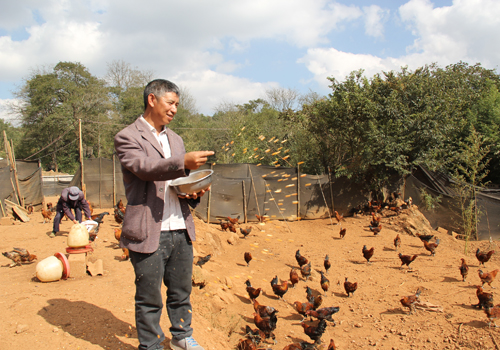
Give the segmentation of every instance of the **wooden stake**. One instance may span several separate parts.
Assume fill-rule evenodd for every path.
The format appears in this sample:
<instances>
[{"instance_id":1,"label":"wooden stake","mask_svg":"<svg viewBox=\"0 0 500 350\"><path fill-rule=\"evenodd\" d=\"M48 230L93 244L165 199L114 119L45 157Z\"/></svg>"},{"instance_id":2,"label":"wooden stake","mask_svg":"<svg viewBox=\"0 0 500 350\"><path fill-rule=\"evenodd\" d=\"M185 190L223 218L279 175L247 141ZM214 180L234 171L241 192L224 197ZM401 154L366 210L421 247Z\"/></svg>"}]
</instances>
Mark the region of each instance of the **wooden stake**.
<instances>
[{"instance_id":1,"label":"wooden stake","mask_svg":"<svg viewBox=\"0 0 500 350\"><path fill-rule=\"evenodd\" d=\"M112 156L113 166L113 207L117 206L116 205L116 173L115 158L115 154L114 152Z\"/></svg>"},{"instance_id":2,"label":"wooden stake","mask_svg":"<svg viewBox=\"0 0 500 350\"><path fill-rule=\"evenodd\" d=\"M81 171L81 186L83 193L84 191L84 196L86 199L86 193L84 183L85 185L84 178L84 166L83 151L82 140L82 136L81 119L79 119L79 151L80 155Z\"/></svg>"},{"instance_id":3,"label":"wooden stake","mask_svg":"<svg viewBox=\"0 0 500 350\"><path fill-rule=\"evenodd\" d=\"M99 208L102 208L101 197L101 192L102 174L102 158L99 158Z\"/></svg>"},{"instance_id":4,"label":"wooden stake","mask_svg":"<svg viewBox=\"0 0 500 350\"><path fill-rule=\"evenodd\" d=\"M211 205L210 207L211 201L211 197L212 187L208 194L207 207L207 223L210 223L210 213ZM213 162L211 165L211 169L213 172ZM213 174L212 175L213 177Z\"/></svg>"},{"instance_id":5,"label":"wooden stake","mask_svg":"<svg viewBox=\"0 0 500 350\"><path fill-rule=\"evenodd\" d=\"M246 202L247 204L246 193L245 186L245 182L243 179L242 184L243 198L243 202L244 220L245 225L247 222L247 209Z\"/></svg>"},{"instance_id":6,"label":"wooden stake","mask_svg":"<svg viewBox=\"0 0 500 350\"><path fill-rule=\"evenodd\" d=\"M38 159L38 166L40 170L40 180L43 187L43 172L41 168L41 161L42 160ZM45 197L42 192L42 208L46 209L45 208L45 203L46 205L45 198Z\"/></svg>"},{"instance_id":7,"label":"wooden stake","mask_svg":"<svg viewBox=\"0 0 500 350\"><path fill-rule=\"evenodd\" d=\"M300 166L298 163L297 168L297 203L298 201L297 208L297 220L299 220L301 219L300 214L300 189L301 191L300 184Z\"/></svg>"}]
</instances>

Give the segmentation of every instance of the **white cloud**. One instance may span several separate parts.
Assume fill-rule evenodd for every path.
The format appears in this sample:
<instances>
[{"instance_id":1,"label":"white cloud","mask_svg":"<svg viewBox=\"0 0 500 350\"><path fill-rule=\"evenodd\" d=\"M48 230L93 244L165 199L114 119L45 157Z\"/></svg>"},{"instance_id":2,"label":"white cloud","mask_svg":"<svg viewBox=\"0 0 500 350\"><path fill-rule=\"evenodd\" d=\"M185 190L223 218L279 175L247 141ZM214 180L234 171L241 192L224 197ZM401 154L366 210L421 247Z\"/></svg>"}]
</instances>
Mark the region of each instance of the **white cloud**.
<instances>
[{"instance_id":1,"label":"white cloud","mask_svg":"<svg viewBox=\"0 0 500 350\"><path fill-rule=\"evenodd\" d=\"M409 53L421 53L437 59L444 65L462 60L474 63L481 62L483 66L490 67L497 65L500 58L500 48L497 37L500 30L500 2L493 0L455 0L451 6L435 8L429 0L412 0L399 8L400 18L417 38L412 46L408 48Z\"/></svg>"},{"instance_id":2,"label":"white cloud","mask_svg":"<svg viewBox=\"0 0 500 350\"><path fill-rule=\"evenodd\" d=\"M412 33L416 37L412 45L407 47L407 54L399 57L389 57L383 58L368 54L356 54L340 51L334 48L312 48L307 50L307 54L297 61L303 63L314 76L315 80L325 88L330 84L326 77L333 77L342 81L350 72L361 68L365 70L365 75L370 77L382 71L398 70L403 66L407 66L411 69L415 69L426 64L437 63L440 67L463 61L473 64L480 62L485 68L496 68L500 59L500 47L498 43L497 36L500 31L500 2L492 0L455 0L451 6L435 8L429 0L412 0L399 8L400 19Z\"/></svg>"},{"instance_id":3,"label":"white cloud","mask_svg":"<svg viewBox=\"0 0 500 350\"><path fill-rule=\"evenodd\" d=\"M15 126L16 126L20 125L20 116L12 113L10 107L10 105L19 103L18 102L18 100L14 99L0 99L0 119L2 119L6 122L8 122Z\"/></svg>"},{"instance_id":4,"label":"white cloud","mask_svg":"<svg viewBox=\"0 0 500 350\"><path fill-rule=\"evenodd\" d=\"M382 8L376 5L372 5L367 7L363 7L363 11L365 15L365 33L370 36L378 38L382 38L384 35L384 23L389 19L390 10L386 9L382 9Z\"/></svg>"},{"instance_id":5,"label":"white cloud","mask_svg":"<svg viewBox=\"0 0 500 350\"><path fill-rule=\"evenodd\" d=\"M242 104L254 99L264 96L266 90L278 87L279 83L269 82L265 83L255 82L229 75L223 74L209 70L204 71L188 72L183 72L173 77L173 81L182 86L188 87L190 94L195 97L197 106L202 113L209 114L215 112L215 108L222 102L238 104Z\"/></svg>"}]
</instances>

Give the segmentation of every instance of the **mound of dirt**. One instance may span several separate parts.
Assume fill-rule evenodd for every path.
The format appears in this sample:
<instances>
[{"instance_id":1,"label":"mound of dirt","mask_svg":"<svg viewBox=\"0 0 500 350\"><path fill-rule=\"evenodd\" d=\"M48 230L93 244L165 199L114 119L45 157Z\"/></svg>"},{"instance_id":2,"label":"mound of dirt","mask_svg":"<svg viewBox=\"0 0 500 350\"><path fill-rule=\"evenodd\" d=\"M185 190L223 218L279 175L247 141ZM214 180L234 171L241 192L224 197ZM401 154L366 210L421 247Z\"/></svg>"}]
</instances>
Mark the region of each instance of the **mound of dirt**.
<instances>
[{"instance_id":1,"label":"mound of dirt","mask_svg":"<svg viewBox=\"0 0 500 350\"><path fill-rule=\"evenodd\" d=\"M247 278L254 287L261 287L263 291L257 300L279 310L275 333L277 344L261 343L260 348L282 349L293 342L310 341L300 324L302 317L292 307L294 301L306 302L306 286L310 287L315 295L324 294L319 282L325 256L329 255L332 266L326 276L330 282L330 288L323 297L323 306L338 306L341 310L334 316L337 326L329 321L322 337L323 349L333 338L338 349L494 349L500 336L496 329L488 329L485 313L471 306L477 303L476 291L478 263L474 255L475 248L483 250L497 249L497 242L469 242L468 253L464 255L464 242L434 230L415 206L397 214L387 211L383 213L381 234L375 236L369 229L370 216L347 218L338 225L335 219L290 222L272 221L261 224L240 224L240 227L252 227L252 232L244 239L242 234L222 231L219 225L205 223L195 218L198 240L194 244L196 257L213 255L203 267L194 266L192 299L194 336L207 349L234 349L244 334L246 324L256 329L253 320L253 307L245 290ZM50 283L41 283L34 280L36 263L9 268L10 260L2 256L0 279L2 318L0 322L0 348L13 349L29 346L38 349L136 349L138 345L134 316L134 274L130 262L121 260L122 253L115 240L113 230L118 227L111 216L106 216L89 257L93 262L101 258L104 268L104 276L74 275L68 279ZM62 220L61 234L52 239L48 237L53 225L43 223L41 213L35 212L28 223L11 222L0 227L0 250L4 252L16 247L26 248L40 260L57 252L65 252L66 238L72 222ZM294 257L297 249L312 263L312 277L306 281L302 278L295 288L289 288L282 301L273 294L270 282L276 275L280 281L289 280L290 269L299 267ZM441 240L434 257L426 251L416 233L434 235ZM400 302L401 297L415 293L420 288L421 294L416 313L410 315ZM418 257L412 264L413 271L400 270L399 252ZM465 258L470 267L470 274L466 282L462 282L459 270L460 258ZM347 298L343 285L346 276L351 282L358 282L358 288L352 297ZM495 254L482 270L491 271L499 266L499 255ZM362 254L363 245L376 250L368 265ZM160 324L168 336L169 321L165 311ZM392 242L398 233L402 239L402 246L397 252ZM253 256L248 268L243 256L246 251ZM347 229L344 240L339 237L340 227ZM113 211L109 209L96 209L95 213ZM492 293L491 287L486 285L485 290Z\"/></svg>"}]
</instances>

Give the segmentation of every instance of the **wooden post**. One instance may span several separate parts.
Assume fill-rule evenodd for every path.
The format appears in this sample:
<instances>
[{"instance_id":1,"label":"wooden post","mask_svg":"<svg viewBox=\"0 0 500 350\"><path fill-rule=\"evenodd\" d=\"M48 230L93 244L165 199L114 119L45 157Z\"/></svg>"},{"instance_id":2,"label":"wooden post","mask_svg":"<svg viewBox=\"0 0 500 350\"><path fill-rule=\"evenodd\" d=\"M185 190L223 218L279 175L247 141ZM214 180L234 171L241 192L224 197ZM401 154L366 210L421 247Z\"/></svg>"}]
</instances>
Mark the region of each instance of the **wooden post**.
<instances>
[{"instance_id":1,"label":"wooden post","mask_svg":"<svg viewBox=\"0 0 500 350\"><path fill-rule=\"evenodd\" d=\"M3 130L4 141L4 145L7 158L8 162L8 166L9 165L11 164L10 159L10 154L8 150L9 149L7 137L6 132L7 131Z\"/></svg>"},{"instance_id":2,"label":"wooden post","mask_svg":"<svg viewBox=\"0 0 500 350\"><path fill-rule=\"evenodd\" d=\"M80 155L81 171L81 187L85 197L86 199L86 190L84 184L85 184L84 179L84 166L83 151L82 140L82 136L81 119L79 119L79 151Z\"/></svg>"},{"instance_id":3,"label":"wooden post","mask_svg":"<svg viewBox=\"0 0 500 350\"><path fill-rule=\"evenodd\" d=\"M45 198L45 197L43 193L43 172L41 168L41 161L42 160L38 159L38 166L40 170L40 179L42 186L42 208L46 209L45 208L45 203L46 205Z\"/></svg>"},{"instance_id":4,"label":"wooden post","mask_svg":"<svg viewBox=\"0 0 500 350\"><path fill-rule=\"evenodd\" d=\"M113 207L117 206L116 205L116 174L115 158L115 154L114 152L112 156L113 166Z\"/></svg>"},{"instance_id":5,"label":"wooden post","mask_svg":"<svg viewBox=\"0 0 500 350\"><path fill-rule=\"evenodd\" d=\"M21 193L20 187L19 184L17 170L17 166L15 158L15 154L12 139L11 142L11 147L10 145L12 161L14 173L17 192L19 200L19 204L24 208L25 207L24 198Z\"/></svg>"},{"instance_id":6,"label":"wooden post","mask_svg":"<svg viewBox=\"0 0 500 350\"><path fill-rule=\"evenodd\" d=\"M244 223L247 223L247 202L246 195L245 182L243 179L242 183L243 197L243 203L244 219Z\"/></svg>"},{"instance_id":7,"label":"wooden post","mask_svg":"<svg viewBox=\"0 0 500 350\"><path fill-rule=\"evenodd\" d=\"M207 223L210 223L210 218L211 204L211 200L212 186L208 194L207 205ZM213 163L211 163L210 169L213 171ZM214 176L213 173L212 176Z\"/></svg>"},{"instance_id":8,"label":"wooden post","mask_svg":"<svg viewBox=\"0 0 500 350\"><path fill-rule=\"evenodd\" d=\"M300 220L300 189L301 191L300 184L300 166L301 165L297 164L297 203L298 201L297 208L297 220Z\"/></svg>"},{"instance_id":9,"label":"wooden post","mask_svg":"<svg viewBox=\"0 0 500 350\"><path fill-rule=\"evenodd\" d=\"M0 198L0 205L2 213L3 218L4 217L8 217L7 216L5 212L4 207L2 203L2 201Z\"/></svg>"},{"instance_id":10,"label":"wooden post","mask_svg":"<svg viewBox=\"0 0 500 350\"><path fill-rule=\"evenodd\" d=\"M331 199L331 206L332 204L331 214L333 214L334 210L334 201L332 184L331 177L331 171L330 167L328 167L328 171L329 171L328 175L330 191Z\"/></svg>"},{"instance_id":11,"label":"wooden post","mask_svg":"<svg viewBox=\"0 0 500 350\"><path fill-rule=\"evenodd\" d=\"M101 197L101 192L102 174L102 158L99 158L99 208L102 208Z\"/></svg>"}]
</instances>

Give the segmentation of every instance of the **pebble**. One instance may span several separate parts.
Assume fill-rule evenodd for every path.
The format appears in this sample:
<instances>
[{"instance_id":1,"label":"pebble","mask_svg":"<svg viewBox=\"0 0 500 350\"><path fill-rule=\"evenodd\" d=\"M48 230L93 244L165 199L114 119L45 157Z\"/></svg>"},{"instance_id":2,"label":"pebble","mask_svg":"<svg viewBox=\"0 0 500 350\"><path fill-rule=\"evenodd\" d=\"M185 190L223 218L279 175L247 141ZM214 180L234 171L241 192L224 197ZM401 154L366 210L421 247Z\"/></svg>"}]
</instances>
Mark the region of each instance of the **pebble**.
<instances>
[{"instance_id":1,"label":"pebble","mask_svg":"<svg viewBox=\"0 0 500 350\"><path fill-rule=\"evenodd\" d=\"M19 324L16 328L16 329L15 333L19 334L24 332L28 330L29 328L29 326L25 324Z\"/></svg>"}]
</instances>

